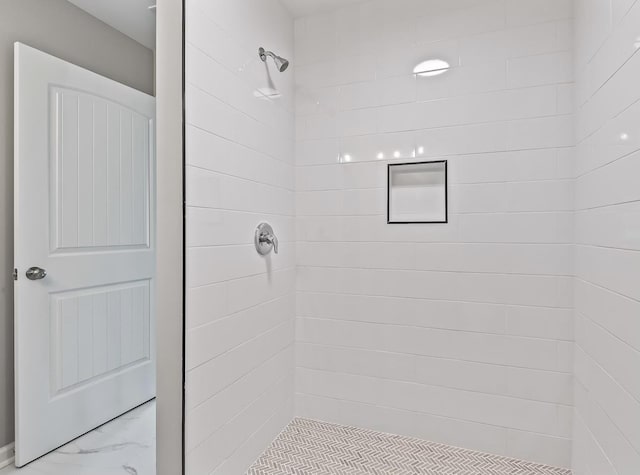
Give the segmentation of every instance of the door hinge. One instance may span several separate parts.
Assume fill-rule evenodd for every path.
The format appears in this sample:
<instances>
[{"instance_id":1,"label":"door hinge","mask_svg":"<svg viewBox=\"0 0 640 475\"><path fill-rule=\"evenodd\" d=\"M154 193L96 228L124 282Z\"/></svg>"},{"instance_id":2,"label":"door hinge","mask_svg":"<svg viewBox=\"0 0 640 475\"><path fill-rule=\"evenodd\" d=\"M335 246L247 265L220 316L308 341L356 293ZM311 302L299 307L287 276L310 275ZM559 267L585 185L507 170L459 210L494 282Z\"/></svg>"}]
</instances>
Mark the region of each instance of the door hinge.
<instances>
[{"instance_id":1,"label":"door hinge","mask_svg":"<svg viewBox=\"0 0 640 475\"><path fill-rule=\"evenodd\" d=\"M13 280L16 281L18 280L18 270L15 268L14 267L13 274Z\"/></svg>"}]
</instances>

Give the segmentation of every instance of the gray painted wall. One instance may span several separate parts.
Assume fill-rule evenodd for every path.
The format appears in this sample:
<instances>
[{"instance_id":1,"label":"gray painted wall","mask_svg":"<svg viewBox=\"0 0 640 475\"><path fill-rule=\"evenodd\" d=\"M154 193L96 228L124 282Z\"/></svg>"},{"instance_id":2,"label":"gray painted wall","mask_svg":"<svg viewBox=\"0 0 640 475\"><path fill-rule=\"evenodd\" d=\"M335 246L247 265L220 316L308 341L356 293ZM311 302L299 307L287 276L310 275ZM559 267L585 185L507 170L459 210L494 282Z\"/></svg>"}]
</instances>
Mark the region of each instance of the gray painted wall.
<instances>
[{"instance_id":1,"label":"gray painted wall","mask_svg":"<svg viewBox=\"0 0 640 475\"><path fill-rule=\"evenodd\" d=\"M0 448L14 440L13 359L13 285L11 276L13 265L13 42L19 41L152 95L154 80L154 61L153 52L64 0L0 0Z\"/></svg>"}]
</instances>

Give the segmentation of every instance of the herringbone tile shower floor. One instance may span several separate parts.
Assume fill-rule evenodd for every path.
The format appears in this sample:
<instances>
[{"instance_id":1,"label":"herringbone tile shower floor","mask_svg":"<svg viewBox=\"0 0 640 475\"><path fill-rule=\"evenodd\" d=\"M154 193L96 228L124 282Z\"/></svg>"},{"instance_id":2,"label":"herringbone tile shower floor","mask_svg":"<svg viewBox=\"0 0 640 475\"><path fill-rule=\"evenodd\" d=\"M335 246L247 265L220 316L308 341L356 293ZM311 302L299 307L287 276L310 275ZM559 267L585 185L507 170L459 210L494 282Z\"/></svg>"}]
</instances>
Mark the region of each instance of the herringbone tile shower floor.
<instances>
[{"instance_id":1,"label":"herringbone tile shower floor","mask_svg":"<svg viewBox=\"0 0 640 475\"><path fill-rule=\"evenodd\" d=\"M292 421L248 471L247 475L435 475L571 475L570 470L438 444L422 440L312 420L297 418Z\"/></svg>"}]
</instances>

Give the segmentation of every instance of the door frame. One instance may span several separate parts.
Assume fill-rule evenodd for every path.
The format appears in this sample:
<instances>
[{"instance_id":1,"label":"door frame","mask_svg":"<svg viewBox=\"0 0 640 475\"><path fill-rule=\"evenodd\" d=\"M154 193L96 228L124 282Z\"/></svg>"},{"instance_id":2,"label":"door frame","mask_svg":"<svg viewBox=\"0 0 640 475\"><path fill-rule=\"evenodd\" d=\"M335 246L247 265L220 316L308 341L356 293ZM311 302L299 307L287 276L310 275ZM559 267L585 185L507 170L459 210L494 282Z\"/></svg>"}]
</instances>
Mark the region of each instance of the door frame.
<instances>
[{"instance_id":1,"label":"door frame","mask_svg":"<svg viewBox=\"0 0 640 475\"><path fill-rule=\"evenodd\" d=\"M175 475L184 472L184 252L184 35L184 0L157 0L156 38L156 154L157 198L157 221L156 313L157 349L157 427L156 471L158 475Z\"/></svg>"}]
</instances>

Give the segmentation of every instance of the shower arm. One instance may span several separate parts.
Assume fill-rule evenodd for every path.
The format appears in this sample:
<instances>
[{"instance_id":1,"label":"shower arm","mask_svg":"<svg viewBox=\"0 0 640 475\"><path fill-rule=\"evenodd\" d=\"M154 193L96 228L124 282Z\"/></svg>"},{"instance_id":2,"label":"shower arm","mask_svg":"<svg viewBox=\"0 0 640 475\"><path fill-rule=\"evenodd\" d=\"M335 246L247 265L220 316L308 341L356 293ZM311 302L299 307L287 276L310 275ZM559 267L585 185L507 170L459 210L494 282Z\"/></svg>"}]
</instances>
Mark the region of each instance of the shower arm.
<instances>
[{"instance_id":1,"label":"shower arm","mask_svg":"<svg viewBox=\"0 0 640 475\"><path fill-rule=\"evenodd\" d=\"M260 47L259 50L259 55L262 61L266 61L267 57L271 57L273 59L277 58L276 57L276 56L273 52L269 51L267 51L262 47Z\"/></svg>"}]
</instances>

